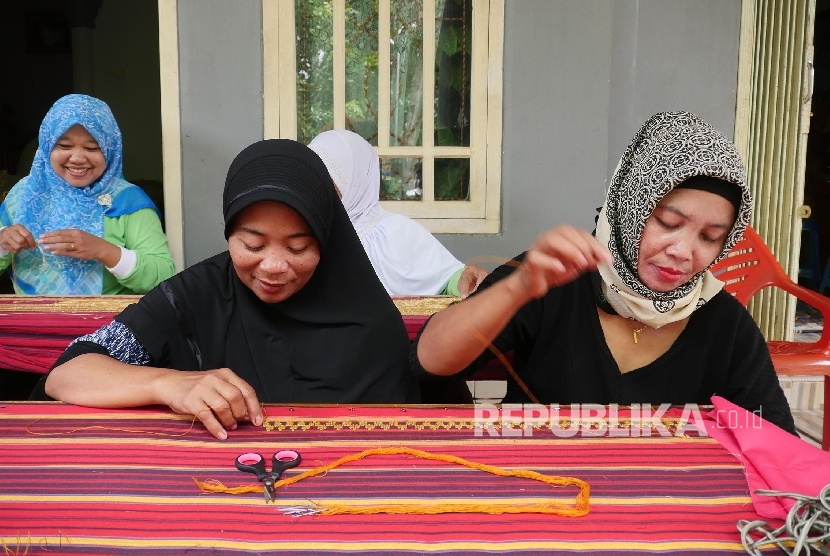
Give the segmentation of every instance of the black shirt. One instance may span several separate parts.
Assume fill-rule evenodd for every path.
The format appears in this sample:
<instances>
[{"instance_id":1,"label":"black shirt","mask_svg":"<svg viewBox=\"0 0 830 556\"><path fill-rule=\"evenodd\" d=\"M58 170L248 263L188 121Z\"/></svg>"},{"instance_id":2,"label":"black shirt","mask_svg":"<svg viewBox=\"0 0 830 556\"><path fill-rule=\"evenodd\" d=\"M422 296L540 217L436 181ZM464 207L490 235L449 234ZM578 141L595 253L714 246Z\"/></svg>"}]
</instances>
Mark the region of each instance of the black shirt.
<instances>
[{"instance_id":1,"label":"black shirt","mask_svg":"<svg viewBox=\"0 0 830 556\"><path fill-rule=\"evenodd\" d=\"M594 291L589 273L569 284L551 289L546 295L523 306L494 340L493 345L502 352L514 351L513 364L517 374L541 403L655 404L711 404L711 396L718 395L750 411L760 410L763 418L794 434L795 428L787 401L778 382L765 340L753 319L741 304L723 290L692 314L686 327L668 351L646 366L622 374L606 342L599 319ZM521 403L531 401L514 380L509 378L505 403ZM516 267L505 265L493 272L480 286L481 291L509 274ZM489 348L462 372L470 374L482 367L494 357ZM410 360L416 374L425 372L416 358L419 336L413 344Z\"/></svg>"}]
</instances>

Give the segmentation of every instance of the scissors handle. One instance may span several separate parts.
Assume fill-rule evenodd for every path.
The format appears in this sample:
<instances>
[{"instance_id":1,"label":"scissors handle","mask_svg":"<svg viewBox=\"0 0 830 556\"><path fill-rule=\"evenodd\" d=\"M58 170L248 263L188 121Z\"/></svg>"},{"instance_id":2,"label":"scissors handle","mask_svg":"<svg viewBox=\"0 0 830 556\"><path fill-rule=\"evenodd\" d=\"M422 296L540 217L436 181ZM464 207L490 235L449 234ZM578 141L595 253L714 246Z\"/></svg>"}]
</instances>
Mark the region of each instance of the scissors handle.
<instances>
[{"instance_id":1,"label":"scissors handle","mask_svg":"<svg viewBox=\"0 0 830 556\"><path fill-rule=\"evenodd\" d=\"M246 453L237 457L235 463L237 469L241 471L251 473L257 475L259 481L263 481L268 478L268 474L266 471L263 457L259 454L255 453Z\"/></svg>"},{"instance_id":2,"label":"scissors handle","mask_svg":"<svg viewBox=\"0 0 830 556\"><path fill-rule=\"evenodd\" d=\"M299 453L293 450L283 450L274 454L272 458L272 469L271 476L275 481L278 480L283 472L288 469L293 468L299 465L301 461L301 457Z\"/></svg>"}]
</instances>

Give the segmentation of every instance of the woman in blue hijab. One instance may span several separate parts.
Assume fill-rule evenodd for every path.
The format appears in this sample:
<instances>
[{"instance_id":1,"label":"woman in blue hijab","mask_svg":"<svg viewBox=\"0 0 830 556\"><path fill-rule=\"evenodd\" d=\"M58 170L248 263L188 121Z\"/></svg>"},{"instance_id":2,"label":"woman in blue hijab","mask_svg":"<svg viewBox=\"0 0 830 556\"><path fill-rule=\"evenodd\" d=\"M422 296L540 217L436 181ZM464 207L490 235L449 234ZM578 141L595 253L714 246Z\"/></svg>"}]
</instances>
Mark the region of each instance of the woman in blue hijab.
<instances>
[{"instance_id":1,"label":"woman in blue hijab","mask_svg":"<svg viewBox=\"0 0 830 556\"><path fill-rule=\"evenodd\" d=\"M140 188L124 180L122 169L122 139L120 130L107 104L100 100L86 95L72 94L59 99L46 114L39 131L39 144L30 173L13 187L0 207L0 272L9 266L15 290L18 294L57 295L143 294L174 274L175 269L155 204Z\"/></svg>"}]
</instances>

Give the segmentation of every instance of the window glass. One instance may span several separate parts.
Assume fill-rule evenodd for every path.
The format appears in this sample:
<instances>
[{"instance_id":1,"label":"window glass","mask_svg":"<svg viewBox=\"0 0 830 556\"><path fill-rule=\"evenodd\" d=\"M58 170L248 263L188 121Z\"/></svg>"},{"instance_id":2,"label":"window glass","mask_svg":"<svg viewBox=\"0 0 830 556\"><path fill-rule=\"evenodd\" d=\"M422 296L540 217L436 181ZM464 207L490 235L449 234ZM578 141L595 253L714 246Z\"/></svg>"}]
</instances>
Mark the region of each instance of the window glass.
<instances>
[{"instance_id":1,"label":"window glass","mask_svg":"<svg viewBox=\"0 0 830 556\"><path fill-rule=\"evenodd\" d=\"M377 146L378 120L378 16L376 8L376 0L347 0L345 10L345 107L346 129L356 132L372 144Z\"/></svg>"},{"instance_id":2,"label":"window glass","mask_svg":"<svg viewBox=\"0 0 830 556\"><path fill-rule=\"evenodd\" d=\"M438 15L436 19L435 88L435 146L470 146L470 103L472 26L470 16L472 12L472 0L436 0L436 10ZM436 195L439 188L436 182Z\"/></svg>"},{"instance_id":3,"label":"window glass","mask_svg":"<svg viewBox=\"0 0 830 556\"><path fill-rule=\"evenodd\" d=\"M296 0L295 9L295 20L298 38L296 47L297 67L296 89L297 93L297 140L306 144L322 131L330 129L333 118L333 13L331 0Z\"/></svg>"}]
</instances>

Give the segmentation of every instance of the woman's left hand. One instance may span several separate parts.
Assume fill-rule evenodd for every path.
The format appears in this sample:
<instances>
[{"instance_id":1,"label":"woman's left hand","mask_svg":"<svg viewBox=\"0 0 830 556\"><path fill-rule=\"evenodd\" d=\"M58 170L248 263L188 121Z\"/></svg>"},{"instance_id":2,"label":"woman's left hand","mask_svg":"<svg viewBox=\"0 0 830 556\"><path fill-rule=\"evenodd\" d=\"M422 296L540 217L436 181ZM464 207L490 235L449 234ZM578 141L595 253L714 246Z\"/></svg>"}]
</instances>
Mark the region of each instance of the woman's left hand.
<instances>
[{"instance_id":1,"label":"woman's left hand","mask_svg":"<svg viewBox=\"0 0 830 556\"><path fill-rule=\"evenodd\" d=\"M458 282L458 287L462 300L474 292L489 273L485 268L477 266L467 266L462 272Z\"/></svg>"},{"instance_id":2,"label":"woman's left hand","mask_svg":"<svg viewBox=\"0 0 830 556\"><path fill-rule=\"evenodd\" d=\"M99 260L108 267L114 267L120 259L121 253L119 248L103 239L80 230L74 229L68 229L44 233L39 237L38 242L45 250L57 256L63 256L86 260Z\"/></svg>"}]
</instances>

